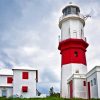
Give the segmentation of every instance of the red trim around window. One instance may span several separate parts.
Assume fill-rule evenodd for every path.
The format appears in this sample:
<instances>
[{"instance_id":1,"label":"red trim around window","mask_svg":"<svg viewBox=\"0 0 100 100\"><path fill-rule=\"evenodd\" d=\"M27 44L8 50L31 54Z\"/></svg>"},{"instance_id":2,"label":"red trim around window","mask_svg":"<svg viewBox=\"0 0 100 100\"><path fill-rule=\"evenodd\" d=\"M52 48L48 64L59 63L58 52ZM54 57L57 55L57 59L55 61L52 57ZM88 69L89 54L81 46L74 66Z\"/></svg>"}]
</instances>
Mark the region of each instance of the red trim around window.
<instances>
[{"instance_id":1,"label":"red trim around window","mask_svg":"<svg viewBox=\"0 0 100 100\"><path fill-rule=\"evenodd\" d=\"M27 92L28 90L28 86L22 86L22 92Z\"/></svg>"},{"instance_id":2,"label":"red trim around window","mask_svg":"<svg viewBox=\"0 0 100 100\"><path fill-rule=\"evenodd\" d=\"M28 75L29 77L28 73L29 72L22 72L22 79L28 79Z\"/></svg>"},{"instance_id":3,"label":"red trim around window","mask_svg":"<svg viewBox=\"0 0 100 100\"><path fill-rule=\"evenodd\" d=\"M7 77L7 83L12 83L13 79L12 77Z\"/></svg>"}]
</instances>

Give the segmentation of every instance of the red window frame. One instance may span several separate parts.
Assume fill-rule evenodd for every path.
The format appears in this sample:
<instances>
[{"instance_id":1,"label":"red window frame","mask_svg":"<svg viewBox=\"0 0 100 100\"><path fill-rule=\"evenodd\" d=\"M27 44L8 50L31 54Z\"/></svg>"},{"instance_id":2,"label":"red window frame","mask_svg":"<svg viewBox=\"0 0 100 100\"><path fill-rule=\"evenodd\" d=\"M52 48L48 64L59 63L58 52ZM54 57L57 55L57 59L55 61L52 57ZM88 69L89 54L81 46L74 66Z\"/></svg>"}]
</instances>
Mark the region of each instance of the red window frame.
<instances>
[{"instance_id":1,"label":"red window frame","mask_svg":"<svg viewBox=\"0 0 100 100\"><path fill-rule=\"evenodd\" d=\"M22 79L28 79L29 77L29 73L27 72L22 72Z\"/></svg>"},{"instance_id":2,"label":"red window frame","mask_svg":"<svg viewBox=\"0 0 100 100\"><path fill-rule=\"evenodd\" d=\"M86 81L83 81L83 86L86 86Z\"/></svg>"},{"instance_id":3,"label":"red window frame","mask_svg":"<svg viewBox=\"0 0 100 100\"><path fill-rule=\"evenodd\" d=\"M7 77L7 83L10 84L12 83L13 79L12 77Z\"/></svg>"},{"instance_id":4,"label":"red window frame","mask_svg":"<svg viewBox=\"0 0 100 100\"><path fill-rule=\"evenodd\" d=\"M22 86L22 92L28 92L28 86Z\"/></svg>"}]
</instances>

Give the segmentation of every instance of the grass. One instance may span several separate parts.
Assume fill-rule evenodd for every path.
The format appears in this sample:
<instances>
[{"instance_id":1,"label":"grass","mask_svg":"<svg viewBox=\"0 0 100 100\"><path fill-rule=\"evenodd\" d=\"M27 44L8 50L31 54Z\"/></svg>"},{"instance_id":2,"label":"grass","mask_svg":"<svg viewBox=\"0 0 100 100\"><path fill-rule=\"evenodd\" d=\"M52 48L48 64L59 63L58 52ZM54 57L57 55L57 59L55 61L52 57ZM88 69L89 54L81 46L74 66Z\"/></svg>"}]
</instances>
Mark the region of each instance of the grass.
<instances>
[{"instance_id":1,"label":"grass","mask_svg":"<svg viewBox=\"0 0 100 100\"><path fill-rule=\"evenodd\" d=\"M0 100L86 100L84 99L78 99L80 98L76 99L78 98L72 99L66 99L57 97L53 97L41 98L27 98L29 99L25 98L4 98L0 97ZM90 99L93 100L100 100L100 99Z\"/></svg>"}]
</instances>

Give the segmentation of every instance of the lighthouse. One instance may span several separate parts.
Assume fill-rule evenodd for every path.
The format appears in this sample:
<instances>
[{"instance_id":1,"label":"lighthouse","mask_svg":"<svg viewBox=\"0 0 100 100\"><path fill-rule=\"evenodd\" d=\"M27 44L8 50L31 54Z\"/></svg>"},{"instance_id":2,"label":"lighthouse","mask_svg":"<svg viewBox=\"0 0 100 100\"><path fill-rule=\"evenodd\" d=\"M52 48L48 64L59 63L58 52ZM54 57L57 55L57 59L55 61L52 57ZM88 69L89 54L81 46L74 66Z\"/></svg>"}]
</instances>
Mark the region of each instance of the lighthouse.
<instances>
[{"instance_id":1,"label":"lighthouse","mask_svg":"<svg viewBox=\"0 0 100 100\"><path fill-rule=\"evenodd\" d=\"M61 30L61 40L60 38L58 49L60 50L61 58L61 83L60 96L64 98L87 98L86 77L87 70L86 53L86 49L88 46L88 42L87 44L86 37L84 35L85 17L84 16L80 14L80 9L77 4L69 3L62 11L63 14L61 18L60 16L59 23L59 27Z\"/></svg>"}]
</instances>

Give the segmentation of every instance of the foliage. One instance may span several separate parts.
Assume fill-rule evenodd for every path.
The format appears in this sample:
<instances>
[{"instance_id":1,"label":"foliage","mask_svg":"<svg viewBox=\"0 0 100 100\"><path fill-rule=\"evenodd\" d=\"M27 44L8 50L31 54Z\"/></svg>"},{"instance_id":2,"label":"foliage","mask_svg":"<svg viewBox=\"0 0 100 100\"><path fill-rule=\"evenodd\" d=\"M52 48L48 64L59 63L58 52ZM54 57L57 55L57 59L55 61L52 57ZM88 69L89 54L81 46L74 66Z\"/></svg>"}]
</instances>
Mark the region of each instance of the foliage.
<instances>
[{"instance_id":1,"label":"foliage","mask_svg":"<svg viewBox=\"0 0 100 100\"><path fill-rule=\"evenodd\" d=\"M49 92L50 96L53 96L54 92L54 88L52 87L51 87Z\"/></svg>"},{"instance_id":2,"label":"foliage","mask_svg":"<svg viewBox=\"0 0 100 100\"><path fill-rule=\"evenodd\" d=\"M54 92L54 88L52 86L49 91L51 97L60 97L60 93L56 93Z\"/></svg>"}]
</instances>

